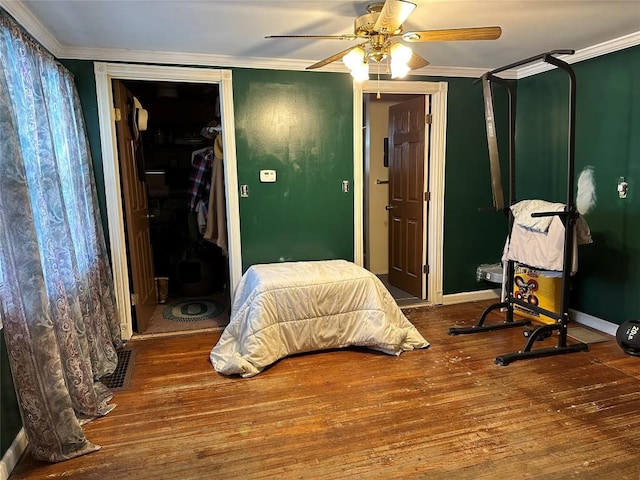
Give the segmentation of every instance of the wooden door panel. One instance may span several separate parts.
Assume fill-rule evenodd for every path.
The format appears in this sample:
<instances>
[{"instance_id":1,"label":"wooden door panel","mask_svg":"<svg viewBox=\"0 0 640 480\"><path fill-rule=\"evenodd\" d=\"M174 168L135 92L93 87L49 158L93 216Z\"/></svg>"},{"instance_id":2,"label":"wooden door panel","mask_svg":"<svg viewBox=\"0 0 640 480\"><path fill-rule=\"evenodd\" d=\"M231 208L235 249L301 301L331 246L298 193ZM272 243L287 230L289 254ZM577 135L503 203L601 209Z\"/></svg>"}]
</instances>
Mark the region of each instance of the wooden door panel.
<instances>
[{"instance_id":1,"label":"wooden door panel","mask_svg":"<svg viewBox=\"0 0 640 480\"><path fill-rule=\"evenodd\" d=\"M406 221L406 266L406 274L414 280L421 275L422 253L422 247L420 243L422 239L422 223L421 219L408 218Z\"/></svg>"},{"instance_id":2,"label":"wooden door panel","mask_svg":"<svg viewBox=\"0 0 640 480\"><path fill-rule=\"evenodd\" d=\"M404 237L402 219L394 215L391 215L390 227L390 240L389 251L390 255L389 267L390 271L401 272L403 263L402 259L404 255Z\"/></svg>"},{"instance_id":3,"label":"wooden door panel","mask_svg":"<svg viewBox=\"0 0 640 480\"><path fill-rule=\"evenodd\" d=\"M389 141L391 154L389 164L389 203L391 208L389 218L389 279L390 283L418 297L422 297L423 263L423 254L426 243L423 237L424 194L425 110L425 97L421 96L390 107L389 112Z\"/></svg>"},{"instance_id":4,"label":"wooden door panel","mask_svg":"<svg viewBox=\"0 0 640 480\"><path fill-rule=\"evenodd\" d=\"M140 180L141 176L138 171L138 167L141 163L135 158L136 152L132 129L130 129L133 100L133 96L120 81L113 80L114 106L120 110L121 118L116 124L116 129L123 200L123 212L125 219L126 237L132 292L136 297L135 314L138 333L144 331L156 306L155 282L148 213L146 185Z\"/></svg>"},{"instance_id":5,"label":"wooden door panel","mask_svg":"<svg viewBox=\"0 0 640 480\"><path fill-rule=\"evenodd\" d=\"M422 175L423 171L423 155L419 145L411 144L409 147L409 152L404 167L406 174L404 177L407 183L405 191L406 191L405 201L414 203L423 201L423 179Z\"/></svg>"}]
</instances>

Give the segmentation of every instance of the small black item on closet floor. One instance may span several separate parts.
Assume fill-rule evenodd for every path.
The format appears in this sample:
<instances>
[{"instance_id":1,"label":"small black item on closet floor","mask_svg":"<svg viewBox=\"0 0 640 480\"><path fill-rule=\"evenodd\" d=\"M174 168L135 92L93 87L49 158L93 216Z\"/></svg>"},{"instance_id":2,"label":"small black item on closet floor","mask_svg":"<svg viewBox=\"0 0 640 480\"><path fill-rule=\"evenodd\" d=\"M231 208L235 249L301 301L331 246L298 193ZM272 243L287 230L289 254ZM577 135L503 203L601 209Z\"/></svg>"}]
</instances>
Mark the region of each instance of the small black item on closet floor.
<instances>
[{"instance_id":1,"label":"small black item on closet floor","mask_svg":"<svg viewBox=\"0 0 640 480\"><path fill-rule=\"evenodd\" d=\"M616 334L616 339L619 345L625 353L635 356L640 356L640 320L632 320L622 323L618 328Z\"/></svg>"},{"instance_id":2,"label":"small black item on closet floor","mask_svg":"<svg viewBox=\"0 0 640 480\"><path fill-rule=\"evenodd\" d=\"M223 289L225 272L222 253L218 247L204 240L191 243L177 252L172 259L171 287L179 296L194 297L207 295Z\"/></svg>"}]
</instances>

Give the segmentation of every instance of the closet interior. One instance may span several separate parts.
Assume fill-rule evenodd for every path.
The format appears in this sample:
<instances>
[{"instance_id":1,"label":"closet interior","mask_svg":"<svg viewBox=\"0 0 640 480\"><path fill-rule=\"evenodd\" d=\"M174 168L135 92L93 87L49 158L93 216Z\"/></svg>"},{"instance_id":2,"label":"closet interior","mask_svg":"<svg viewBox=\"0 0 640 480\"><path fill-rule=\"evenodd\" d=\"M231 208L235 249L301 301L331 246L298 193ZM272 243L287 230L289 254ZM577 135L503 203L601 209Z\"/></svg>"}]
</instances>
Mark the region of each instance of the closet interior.
<instances>
[{"instance_id":1,"label":"closet interior","mask_svg":"<svg viewBox=\"0 0 640 480\"><path fill-rule=\"evenodd\" d=\"M208 84L136 81L123 82L148 112L147 129L141 132L144 168L144 177L147 187L151 242L156 279L168 280L168 301L215 296L229 307L228 262L226 246L226 212L222 161L223 156L218 84Z\"/></svg>"}]
</instances>

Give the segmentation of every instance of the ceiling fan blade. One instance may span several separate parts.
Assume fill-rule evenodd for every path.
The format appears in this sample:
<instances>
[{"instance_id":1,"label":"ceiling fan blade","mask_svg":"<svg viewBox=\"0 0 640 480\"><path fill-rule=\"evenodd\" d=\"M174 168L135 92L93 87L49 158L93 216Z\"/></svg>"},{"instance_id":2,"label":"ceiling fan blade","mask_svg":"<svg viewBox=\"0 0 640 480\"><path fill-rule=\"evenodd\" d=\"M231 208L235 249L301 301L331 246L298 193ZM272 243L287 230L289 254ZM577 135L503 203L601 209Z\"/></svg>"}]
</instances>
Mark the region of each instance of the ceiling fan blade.
<instances>
[{"instance_id":1,"label":"ceiling fan blade","mask_svg":"<svg viewBox=\"0 0 640 480\"><path fill-rule=\"evenodd\" d=\"M263 38L288 38L311 39L321 39L344 40L354 40L358 38L356 35L350 34L346 34L342 35L268 35Z\"/></svg>"},{"instance_id":2,"label":"ceiling fan blade","mask_svg":"<svg viewBox=\"0 0 640 480\"><path fill-rule=\"evenodd\" d=\"M413 11L416 7L416 4L403 0L386 0L374 27L374 31L383 34L394 34Z\"/></svg>"},{"instance_id":3,"label":"ceiling fan blade","mask_svg":"<svg viewBox=\"0 0 640 480\"><path fill-rule=\"evenodd\" d=\"M310 66L306 67L307 70L316 69L338 60L339 60L349 53L353 49L364 45L368 42L365 42L355 46L350 47L342 51L324 59Z\"/></svg>"},{"instance_id":4,"label":"ceiling fan blade","mask_svg":"<svg viewBox=\"0 0 640 480\"><path fill-rule=\"evenodd\" d=\"M408 62L407 63L411 70L416 70L426 66L430 63L425 59L419 55L414 52L413 52L412 56Z\"/></svg>"},{"instance_id":5,"label":"ceiling fan blade","mask_svg":"<svg viewBox=\"0 0 640 480\"><path fill-rule=\"evenodd\" d=\"M402 37L404 41L409 42L455 41L464 40L493 40L499 38L501 34L501 28L496 25L491 27L480 27L451 29L433 30L410 32L405 33Z\"/></svg>"}]
</instances>

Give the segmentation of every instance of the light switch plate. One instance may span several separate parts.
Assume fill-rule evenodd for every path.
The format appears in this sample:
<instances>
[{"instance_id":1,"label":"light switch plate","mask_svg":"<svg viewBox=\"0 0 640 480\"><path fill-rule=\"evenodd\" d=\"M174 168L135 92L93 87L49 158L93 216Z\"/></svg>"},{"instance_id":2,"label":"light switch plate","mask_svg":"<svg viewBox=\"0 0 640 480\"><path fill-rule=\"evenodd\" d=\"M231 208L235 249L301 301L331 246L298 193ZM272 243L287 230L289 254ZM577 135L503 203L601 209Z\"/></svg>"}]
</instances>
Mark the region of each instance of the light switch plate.
<instances>
[{"instance_id":1,"label":"light switch plate","mask_svg":"<svg viewBox=\"0 0 640 480\"><path fill-rule=\"evenodd\" d=\"M276 171L274 170L260 170L260 182L265 183L271 183L276 182Z\"/></svg>"}]
</instances>

